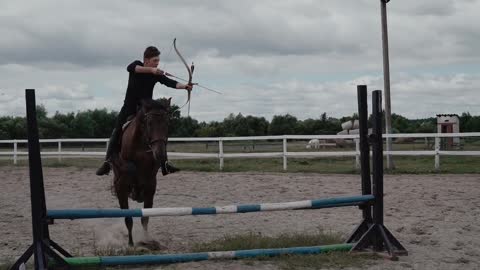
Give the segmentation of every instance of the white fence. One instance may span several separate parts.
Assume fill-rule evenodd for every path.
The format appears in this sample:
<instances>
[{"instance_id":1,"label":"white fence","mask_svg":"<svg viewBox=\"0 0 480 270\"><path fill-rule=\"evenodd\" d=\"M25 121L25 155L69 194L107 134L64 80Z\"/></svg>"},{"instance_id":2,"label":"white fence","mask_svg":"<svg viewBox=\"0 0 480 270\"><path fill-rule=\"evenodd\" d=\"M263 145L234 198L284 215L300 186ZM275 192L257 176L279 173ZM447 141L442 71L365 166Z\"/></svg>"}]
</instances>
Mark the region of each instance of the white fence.
<instances>
[{"instance_id":1,"label":"white fence","mask_svg":"<svg viewBox=\"0 0 480 270\"><path fill-rule=\"evenodd\" d=\"M287 162L289 157L299 158L304 157L355 157L357 169L359 166L360 160L359 135L284 135L280 136L260 136L238 137L176 138L169 138L169 142L214 142L218 143L218 153L200 153L178 152L168 152L169 158L188 158L195 159L214 158L219 159L219 167L223 170L225 158L283 158L283 169L287 171ZM435 143L433 149L420 151L416 150L398 151L384 151L384 155L401 156L435 156L435 169L440 169L440 156L480 156L480 151L452 151L440 150L440 138L457 138L480 137L480 132L473 132L471 133L452 133L448 134L430 133L396 134L384 135L384 138L388 137L393 138L434 138ZM355 151L329 151L287 152L288 140L312 140L310 139L329 140L352 140L356 142ZM105 151L68 151L62 150L62 143L104 143L107 148L108 139L41 139L39 143L57 143L57 151L41 151L42 157L56 157L60 160L65 156L85 157L104 156ZM224 153L224 142L231 141L267 141L265 140L282 141L284 151L278 152L229 153ZM13 144L13 151L0 151L0 156L11 156L15 165L20 156L28 156L28 152L24 151L18 151L18 144L26 144L28 140L0 140L0 144Z\"/></svg>"}]
</instances>

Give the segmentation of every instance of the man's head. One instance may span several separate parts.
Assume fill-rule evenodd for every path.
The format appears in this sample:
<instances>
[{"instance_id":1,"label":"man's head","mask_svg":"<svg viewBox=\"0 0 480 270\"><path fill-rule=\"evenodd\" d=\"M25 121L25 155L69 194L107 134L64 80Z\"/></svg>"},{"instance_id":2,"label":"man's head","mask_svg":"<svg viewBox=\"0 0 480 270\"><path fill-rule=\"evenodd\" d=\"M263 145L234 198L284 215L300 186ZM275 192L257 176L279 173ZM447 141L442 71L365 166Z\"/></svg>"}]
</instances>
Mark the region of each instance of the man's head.
<instances>
[{"instance_id":1,"label":"man's head","mask_svg":"<svg viewBox=\"0 0 480 270\"><path fill-rule=\"evenodd\" d=\"M150 46L146 48L144 52L144 66L147 67L158 67L158 66L160 59L159 54L160 56L160 52L156 47L152 46Z\"/></svg>"}]
</instances>

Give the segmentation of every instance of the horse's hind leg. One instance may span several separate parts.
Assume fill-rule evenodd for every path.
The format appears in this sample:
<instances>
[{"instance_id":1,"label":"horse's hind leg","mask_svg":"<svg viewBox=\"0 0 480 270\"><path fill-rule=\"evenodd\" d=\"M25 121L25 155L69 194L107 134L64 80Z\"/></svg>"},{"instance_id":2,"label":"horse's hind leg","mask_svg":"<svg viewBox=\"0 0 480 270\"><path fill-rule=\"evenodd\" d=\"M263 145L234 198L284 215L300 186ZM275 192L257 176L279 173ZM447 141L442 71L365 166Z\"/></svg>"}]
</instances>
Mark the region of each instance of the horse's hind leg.
<instances>
[{"instance_id":1,"label":"horse's hind leg","mask_svg":"<svg viewBox=\"0 0 480 270\"><path fill-rule=\"evenodd\" d=\"M117 195L119 202L119 204L121 209L127 209L129 208L128 201L128 188L124 184L120 189ZM128 230L128 234L129 242L128 241L129 246L133 246L133 239L132 235L133 219L130 217L126 217L125 220L125 224ZM124 180L126 179L121 179Z\"/></svg>"}]
</instances>

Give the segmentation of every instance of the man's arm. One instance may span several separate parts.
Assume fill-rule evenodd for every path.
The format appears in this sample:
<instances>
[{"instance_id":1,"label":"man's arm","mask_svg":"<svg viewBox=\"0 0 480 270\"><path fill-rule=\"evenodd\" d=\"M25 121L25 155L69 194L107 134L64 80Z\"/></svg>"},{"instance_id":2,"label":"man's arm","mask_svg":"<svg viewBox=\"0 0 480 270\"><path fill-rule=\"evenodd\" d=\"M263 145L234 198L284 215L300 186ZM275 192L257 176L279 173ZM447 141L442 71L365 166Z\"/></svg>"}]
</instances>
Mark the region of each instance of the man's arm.
<instances>
[{"instance_id":1,"label":"man's arm","mask_svg":"<svg viewBox=\"0 0 480 270\"><path fill-rule=\"evenodd\" d=\"M184 89L191 90L192 88L193 87L187 84L183 84L176 81L167 77L164 75L159 75L158 78L158 82L160 82L162 84L167 86L167 87L179 89Z\"/></svg>"},{"instance_id":2,"label":"man's arm","mask_svg":"<svg viewBox=\"0 0 480 270\"><path fill-rule=\"evenodd\" d=\"M136 60L127 66L127 71L130 73L145 73L157 75L163 75L164 73L163 71L157 68L151 67L144 67L142 62L138 60Z\"/></svg>"},{"instance_id":3,"label":"man's arm","mask_svg":"<svg viewBox=\"0 0 480 270\"><path fill-rule=\"evenodd\" d=\"M135 73L146 73L157 74L159 75L164 73L162 72L161 74L159 69L151 67L146 67L137 65L134 70L135 70Z\"/></svg>"}]
</instances>

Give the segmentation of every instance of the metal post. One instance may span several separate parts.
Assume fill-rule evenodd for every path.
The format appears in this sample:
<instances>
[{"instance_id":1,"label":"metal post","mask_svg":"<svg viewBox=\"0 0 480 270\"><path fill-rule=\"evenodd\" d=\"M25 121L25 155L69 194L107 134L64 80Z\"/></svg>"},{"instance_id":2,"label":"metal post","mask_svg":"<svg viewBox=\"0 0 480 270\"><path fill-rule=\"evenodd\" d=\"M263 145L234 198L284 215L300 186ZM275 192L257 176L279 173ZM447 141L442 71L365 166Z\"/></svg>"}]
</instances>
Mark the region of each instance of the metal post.
<instances>
[{"instance_id":1,"label":"metal post","mask_svg":"<svg viewBox=\"0 0 480 270\"><path fill-rule=\"evenodd\" d=\"M285 135L284 134L283 143L283 170L286 171L287 169L287 139Z\"/></svg>"},{"instance_id":2,"label":"metal post","mask_svg":"<svg viewBox=\"0 0 480 270\"><path fill-rule=\"evenodd\" d=\"M407 251L388 229L384 226L383 181L383 149L382 126L382 99L380 89L373 92L372 101L373 131L369 139L372 145L373 181L373 185L372 189L375 200L373 206L373 223L368 224L368 229L358 240L352 250L361 250L373 245L374 251L379 251L386 250L393 259L398 255L408 255ZM355 237L352 237L348 240L355 240Z\"/></svg>"},{"instance_id":3,"label":"metal post","mask_svg":"<svg viewBox=\"0 0 480 270\"><path fill-rule=\"evenodd\" d=\"M51 262L57 265L62 269L69 269L67 263L54 249L67 257L71 257L71 255L49 238L48 225L46 221L47 214L45 196L42 165L41 160L39 136L36 111L35 93L35 89L27 89L25 93L26 101L26 111L28 142L28 151L30 186L31 206L33 241L32 245L20 257L10 268L10 270L26 269L25 265L31 256L34 255L34 269L39 270L45 270L49 269L48 264Z\"/></svg>"},{"instance_id":4,"label":"metal post","mask_svg":"<svg viewBox=\"0 0 480 270\"><path fill-rule=\"evenodd\" d=\"M382 127L382 121L381 116L382 110L381 106L382 102L381 90L377 90L373 92L372 100L373 128L373 135L374 141L372 145L373 173L373 191L375 198L375 203L373 209L373 220L376 225L383 225L383 215L384 207L383 198L384 194L383 189L383 150ZM378 251L383 249L381 238L373 237L374 248Z\"/></svg>"},{"instance_id":5,"label":"metal post","mask_svg":"<svg viewBox=\"0 0 480 270\"><path fill-rule=\"evenodd\" d=\"M219 138L219 158L220 166L220 170L223 170L224 166L224 155L223 142L222 138Z\"/></svg>"},{"instance_id":6,"label":"metal post","mask_svg":"<svg viewBox=\"0 0 480 270\"><path fill-rule=\"evenodd\" d=\"M385 134L391 134L391 109L390 86L390 81L389 58L388 31L387 20L387 15L386 4L391 0L380 0L381 6L382 37L383 59L384 88L385 92ZM386 147L387 155L386 153L387 161L387 168L394 169L394 165L392 156L390 155L390 151L392 151L392 139L387 137L386 142Z\"/></svg>"},{"instance_id":7,"label":"metal post","mask_svg":"<svg viewBox=\"0 0 480 270\"><path fill-rule=\"evenodd\" d=\"M361 156L360 160L361 164L362 193L362 195L367 195L372 194L371 184L370 159L370 149L368 139L368 114L367 91L367 85L357 85L358 101L359 123L359 132L360 140L359 145ZM368 211L364 211L364 219L369 219L371 216L370 208L366 210Z\"/></svg>"},{"instance_id":8,"label":"metal post","mask_svg":"<svg viewBox=\"0 0 480 270\"><path fill-rule=\"evenodd\" d=\"M33 245L33 252L35 263L35 269L47 269L47 259L44 248L42 244L44 240L45 232L46 228L48 231L48 226L45 226L43 221L46 217L46 207L44 190L42 165L41 161L38 128L37 123L35 99L35 93L33 89L27 89L26 92L27 116L29 163L31 196L32 220L33 236L34 240Z\"/></svg>"},{"instance_id":9,"label":"metal post","mask_svg":"<svg viewBox=\"0 0 480 270\"><path fill-rule=\"evenodd\" d=\"M378 181L383 179L383 157L382 153L383 149L382 126L381 112L382 112L381 104L382 100L381 91L377 90L373 92L372 99L373 130L372 135L373 140L372 144L373 166L373 180L374 178L373 186L374 194L376 199L376 203L381 203L378 205L383 205L383 185L380 185L381 181ZM383 224L383 215L377 215L376 223L380 223ZM383 207L381 207L376 210L383 210ZM375 213L374 216L375 219Z\"/></svg>"},{"instance_id":10,"label":"metal post","mask_svg":"<svg viewBox=\"0 0 480 270\"><path fill-rule=\"evenodd\" d=\"M360 161L361 185L362 195L371 195L372 193L370 169L370 154L368 138L368 113L367 90L367 85L358 85L357 88L358 104L359 126L359 141L357 144L357 151L360 150ZM362 221L347 239L346 243L355 243L360 241L370 228L372 224L372 205L364 205L359 207L362 211Z\"/></svg>"},{"instance_id":11,"label":"metal post","mask_svg":"<svg viewBox=\"0 0 480 270\"><path fill-rule=\"evenodd\" d=\"M17 157L18 145L17 140L14 140L14 153L13 160L15 166L17 163Z\"/></svg>"}]
</instances>

